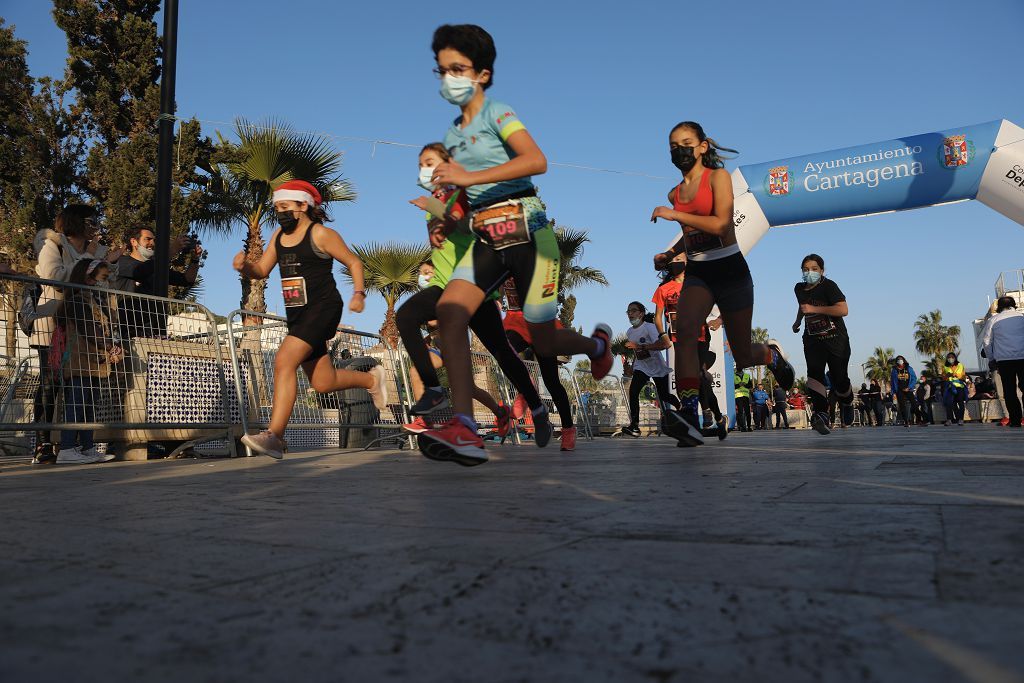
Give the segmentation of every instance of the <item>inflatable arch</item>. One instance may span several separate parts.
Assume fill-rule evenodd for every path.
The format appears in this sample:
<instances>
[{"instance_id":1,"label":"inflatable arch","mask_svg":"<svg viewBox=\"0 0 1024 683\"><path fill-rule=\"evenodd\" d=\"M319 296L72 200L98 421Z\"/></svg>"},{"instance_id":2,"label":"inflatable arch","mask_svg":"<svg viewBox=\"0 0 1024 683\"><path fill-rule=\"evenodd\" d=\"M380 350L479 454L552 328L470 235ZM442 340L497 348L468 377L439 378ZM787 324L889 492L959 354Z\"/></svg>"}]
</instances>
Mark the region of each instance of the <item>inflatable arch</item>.
<instances>
[{"instance_id":1,"label":"inflatable arch","mask_svg":"<svg viewBox=\"0 0 1024 683\"><path fill-rule=\"evenodd\" d=\"M735 199L734 216L738 241L743 252L748 253L767 232L769 228L892 212L975 199L1024 226L1024 129L1008 121L1000 120L964 127L739 167L732 174Z\"/></svg>"}]
</instances>

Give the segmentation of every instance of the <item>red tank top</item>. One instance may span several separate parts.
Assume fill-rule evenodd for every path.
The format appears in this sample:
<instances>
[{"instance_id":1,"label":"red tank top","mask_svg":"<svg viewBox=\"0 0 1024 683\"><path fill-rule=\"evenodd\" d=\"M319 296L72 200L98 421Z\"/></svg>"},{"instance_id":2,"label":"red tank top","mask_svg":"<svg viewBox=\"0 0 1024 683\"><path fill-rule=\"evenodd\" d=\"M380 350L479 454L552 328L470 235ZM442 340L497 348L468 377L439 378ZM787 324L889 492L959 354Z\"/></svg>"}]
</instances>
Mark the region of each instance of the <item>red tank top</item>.
<instances>
[{"instance_id":1,"label":"red tank top","mask_svg":"<svg viewBox=\"0 0 1024 683\"><path fill-rule=\"evenodd\" d=\"M682 183L675 188L674 194L673 207L675 211L703 216L711 216L714 208L714 194L710 184L711 171L705 168L700 178L697 191L693 199L688 202L680 202ZM724 247L721 237L705 233L689 226L683 227L687 255L692 257Z\"/></svg>"},{"instance_id":2,"label":"red tank top","mask_svg":"<svg viewBox=\"0 0 1024 683\"><path fill-rule=\"evenodd\" d=\"M682 183L676 187L673 207L676 211L704 216L710 216L713 211L714 196L710 183L710 174L708 169L704 169L699 181L697 193L691 201L682 203L679 199L682 187Z\"/></svg>"}]
</instances>

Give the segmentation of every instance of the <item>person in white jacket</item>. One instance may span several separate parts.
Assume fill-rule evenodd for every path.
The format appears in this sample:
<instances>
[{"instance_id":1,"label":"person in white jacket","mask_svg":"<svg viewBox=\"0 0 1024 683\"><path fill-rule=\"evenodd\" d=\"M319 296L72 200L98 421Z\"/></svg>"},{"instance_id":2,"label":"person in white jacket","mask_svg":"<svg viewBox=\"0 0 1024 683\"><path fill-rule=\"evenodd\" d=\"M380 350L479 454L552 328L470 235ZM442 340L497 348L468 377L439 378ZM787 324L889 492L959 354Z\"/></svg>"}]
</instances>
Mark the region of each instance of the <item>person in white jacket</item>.
<instances>
[{"instance_id":1,"label":"person in white jacket","mask_svg":"<svg viewBox=\"0 0 1024 683\"><path fill-rule=\"evenodd\" d=\"M1010 428L1022 428L1022 406L1017 394L1019 386L1024 391L1024 312L1017 310L1015 300L1009 296L1001 296L997 301L995 314L986 322L981 339L984 355L989 361L991 367L994 362L1000 376L1002 397L1006 405Z\"/></svg>"},{"instance_id":2,"label":"person in white jacket","mask_svg":"<svg viewBox=\"0 0 1024 683\"><path fill-rule=\"evenodd\" d=\"M95 207L81 204L72 204L65 207L55 218L54 229L39 229L34 239L34 248L37 261L35 268L36 275L44 280L67 281L76 263L83 259L101 259L113 264L121 255L122 249L111 250L96 239L97 225ZM54 381L48 360L55 324L53 317L63 299L62 291L50 285L43 285L36 309L37 314L29 341L29 346L37 352L40 370L40 384L35 398L34 422L52 422L54 407ZM38 464L55 461L56 453L47 433L41 431L37 433L33 463Z\"/></svg>"}]
</instances>

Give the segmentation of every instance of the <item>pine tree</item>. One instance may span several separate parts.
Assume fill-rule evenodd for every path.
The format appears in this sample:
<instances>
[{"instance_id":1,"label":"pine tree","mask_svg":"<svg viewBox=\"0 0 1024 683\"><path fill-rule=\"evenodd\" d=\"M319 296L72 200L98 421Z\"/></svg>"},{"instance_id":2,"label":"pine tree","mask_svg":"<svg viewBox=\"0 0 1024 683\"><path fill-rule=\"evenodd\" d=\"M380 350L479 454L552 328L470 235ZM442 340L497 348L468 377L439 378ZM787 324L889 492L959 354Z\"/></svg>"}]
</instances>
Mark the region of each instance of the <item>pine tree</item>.
<instances>
[{"instance_id":1,"label":"pine tree","mask_svg":"<svg viewBox=\"0 0 1024 683\"><path fill-rule=\"evenodd\" d=\"M111 243L122 244L127 231L138 226L156 227L155 205L158 146L157 122L160 115L161 48L155 18L161 0L54 0L54 20L67 36L69 54L66 81L77 97L71 114L80 117L89 146L83 189L89 197L103 207L104 221ZM205 195L213 143L202 136L199 122L193 119L178 126L172 180L172 237L188 232L193 224L202 224L209 199Z\"/></svg>"},{"instance_id":2,"label":"pine tree","mask_svg":"<svg viewBox=\"0 0 1024 683\"><path fill-rule=\"evenodd\" d=\"M16 39L13 27L6 27L0 18L0 239L11 263L17 270L28 271L33 260L33 237L38 229L51 226L58 210L74 198L83 152L78 123L63 105L65 90L60 82L31 78L26 61L26 42Z\"/></svg>"}]
</instances>

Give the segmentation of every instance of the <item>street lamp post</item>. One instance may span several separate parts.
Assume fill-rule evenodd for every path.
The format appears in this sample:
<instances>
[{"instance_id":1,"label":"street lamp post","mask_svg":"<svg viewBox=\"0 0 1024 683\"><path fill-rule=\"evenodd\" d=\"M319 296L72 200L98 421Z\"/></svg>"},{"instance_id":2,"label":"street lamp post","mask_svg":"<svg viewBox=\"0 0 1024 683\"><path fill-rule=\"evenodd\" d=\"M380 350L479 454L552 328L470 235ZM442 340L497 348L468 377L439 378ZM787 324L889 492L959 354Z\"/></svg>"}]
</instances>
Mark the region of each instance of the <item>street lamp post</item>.
<instances>
[{"instance_id":1,"label":"street lamp post","mask_svg":"<svg viewBox=\"0 0 1024 683\"><path fill-rule=\"evenodd\" d=\"M156 239L153 283L155 295L167 297L169 285L170 255L172 156L174 131L176 58L178 0L164 0L163 21L163 41L161 83L161 110L158 126L159 137L156 202Z\"/></svg>"}]
</instances>

